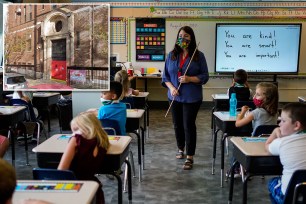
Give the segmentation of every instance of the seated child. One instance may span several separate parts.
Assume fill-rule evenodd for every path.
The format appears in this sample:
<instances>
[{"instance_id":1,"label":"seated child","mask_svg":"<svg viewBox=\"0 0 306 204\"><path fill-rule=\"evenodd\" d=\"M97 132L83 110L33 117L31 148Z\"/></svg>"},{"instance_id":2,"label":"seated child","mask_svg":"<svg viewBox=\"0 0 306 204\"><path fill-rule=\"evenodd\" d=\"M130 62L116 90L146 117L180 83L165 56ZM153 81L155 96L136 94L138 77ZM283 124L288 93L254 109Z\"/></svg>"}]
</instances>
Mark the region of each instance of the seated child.
<instances>
[{"instance_id":1,"label":"seated child","mask_svg":"<svg viewBox=\"0 0 306 204\"><path fill-rule=\"evenodd\" d=\"M9 139L7 137L0 135L0 158L3 158L5 154L9 147Z\"/></svg>"},{"instance_id":2,"label":"seated child","mask_svg":"<svg viewBox=\"0 0 306 204\"><path fill-rule=\"evenodd\" d=\"M239 69L235 71L232 85L228 90L228 96L230 97L232 93L236 93L236 97L238 101L248 101L250 98L251 94L251 90L247 81L248 76L246 71L242 69Z\"/></svg>"},{"instance_id":3,"label":"seated child","mask_svg":"<svg viewBox=\"0 0 306 204\"><path fill-rule=\"evenodd\" d=\"M275 129L267 140L266 143L266 148L271 154L275 155L279 155L283 168L282 176L271 179L268 187L271 195L277 203L283 203L284 196L286 192L288 184L292 176L293 172L299 169L306 169L306 161L305 157L306 153L306 104L297 102L286 104L283 108L281 114L281 120L279 124L280 127Z\"/></svg>"},{"instance_id":4,"label":"seated child","mask_svg":"<svg viewBox=\"0 0 306 204\"><path fill-rule=\"evenodd\" d=\"M131 88L130 87L130 82L128 78L128 74L127 74L126 70L120 70L115 74L114 81L120 82L122 85L122 90L123 88L122 94L120 98L121 101L124 97L132 96L130 95L135 95L135 96L139 95L139 90L135 90Z\"/></svg>"},{"instance_id":5,"label":"seated child","mask_svg":"<svg viewBox=\"0 0 306 204\"><path fill-rule=\"evenodd\" d=\"M110 144L106 132L103 130L100 122L94 114L90 112L83 112L76 116L71 122L71 128L73 136L71 138L61 159L60 163L58 167L59 170L69 170L73 171L75 175L78 180L93 180L99 183L100 185L96 195L97 196L96 200L98 204L104 203L104 194L102 189L102 185L98 179L94 176L100 171L98 170L102 167L105 156Z\"/></svg>"},{"instance_id":6,"label":"seated child","mask_svg":"<svg viewBox=\"0 0 306 204\"><path fill-rule=\"evenodd\" d=\"M126 135L126 120L127 116L126 109L126 105L118 100L122 93L122 86L119 82L113 81L111 82L110 83L110 90L108 91L103 91L101 95L101 99L102 105L99 109L98 112L96 109L92 109L86 110L92 112L97 115L98 119L110 119L118 121L121 131L121 135Z\"/></svg>"}]
</instances>

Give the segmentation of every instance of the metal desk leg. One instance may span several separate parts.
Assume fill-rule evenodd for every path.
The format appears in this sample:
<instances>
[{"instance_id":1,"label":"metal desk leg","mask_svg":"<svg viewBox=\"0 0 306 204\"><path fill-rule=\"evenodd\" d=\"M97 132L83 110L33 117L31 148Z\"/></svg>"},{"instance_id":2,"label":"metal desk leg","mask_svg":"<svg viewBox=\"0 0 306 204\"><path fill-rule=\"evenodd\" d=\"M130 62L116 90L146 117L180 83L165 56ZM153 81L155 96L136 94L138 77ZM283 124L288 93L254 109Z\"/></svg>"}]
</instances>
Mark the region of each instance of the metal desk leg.
<instances>
[{"instance_id":1,"label":"metal desk leg","mask_svg":"<svg viewBox=\"0 0 306 204\"><path fill-rule=\"evenodd\" d=\"M213 114L215 110L215 107L213 107L211 113L211 124L212 138L213 140L214 134L214 127L215 129L214 120L214 115Z\"/></svg>"},{"instance_id":2,"label":"metal desk leg","mask_svg":"<svg viewBox=\"0 0 306 204\"><path fill-rule=\"evenodd\" d=\"M116 178L118 182L118 204L122 204L123 203L122 200L122 182L121 178L117 173L113 172L112 175L114 175Z\"/></svg>"},{"instance_id":3,"label":"metal desk leg","mask_svg":"<svg viewBox=\"0 0 306 204\"><path fill-rule=\"evenodd\" d=\"M141 182L142 178L142 169L141 164L142 166L141 161L141 139L140 134L139 134L135 131L131 132L135 134L136 134L137 138L138 150L138 157L139 173L139 182Z\"/></svg>"},{"instance_id":4,"label":"metal desk leg","mask_svg":"<svg viewBox=\"0 0 306 204\"><path fill-rule=\"evenodd\" d=\"M142 153L142 168L144 171L145 167L145 160L144 162L145 158L144 153L145 155L144 151L145 153L144 148L144 142L145 138L144 129L140 127L142 138L141 142L142 141L141 145L142 149L141 151Z\"/></svg>"},{"instance_id":5,"label":"metal desk leg","mask_svg":"<svg viewBox=\"0 0 306 204\"><path fill-rule=\"evenodd\" d=\"M224 133L221 141L221 186L223 189L224 171L224 145L225 141L228 136L226 133Z\"/></svg>"},{"instance_id":6,"label":"metal desk leg","mask_svg":"<svg viewBox=\"0 0 306 204\"><path fill-rule=\"evenodd\" d=\"M8 132L8 138L10 138L11 146L12 162L12 166L15 167L15 147L14 134L12 129L10 125Z\"/></svg>"},{"instance_id":7,"label":"metal desk leg","mask_svg":"<svg viewBox=\"0 0 306 204\"><path fill-rule=\"evenodd\" d=\"M217 139L217 135L220 129L218 129L214 131L213 144L213 153L212 168L212 173L214 176L215 172L215 167L216 151Z\"/></svg>"},{"instance_id":8,"label":"metal desk leg","mask_svg":"<svg viewBox=\"0 0 306 204\"><path fill-rule=\"evenodd\" d=\"M127 174L128 182L128 200L131 201L132 199L132 186L131 171L131 166L129 161L127 160L125 160L125 162L127 165L127 170L128 176Z\"/></svg>"},{"instance_id":9,"label":"metal desk leg","mask_svg":"<svg viewBox=\"0 0 306 204\"><path fill-rule=\"evenodd\" d=\"M232 202L233 195L234 181L234 168L232 168L236 165L237 161L235 161L231 167L230 172L231 177L230 178L230 186L229 193L228 204L231 204Z\"/></svg>"},{"instance_id":10,"label":"metal desk leg","mask_svg":"<svg viewBox=\"0 0 306 204\"><path fill-rule=\"evenodd\" d=\"M247 202L247 183L250 177L250 174L247 173L246 177L245 175L245 180L243 182L243 204L246 204Z\"/></svg>"}]
</instances>

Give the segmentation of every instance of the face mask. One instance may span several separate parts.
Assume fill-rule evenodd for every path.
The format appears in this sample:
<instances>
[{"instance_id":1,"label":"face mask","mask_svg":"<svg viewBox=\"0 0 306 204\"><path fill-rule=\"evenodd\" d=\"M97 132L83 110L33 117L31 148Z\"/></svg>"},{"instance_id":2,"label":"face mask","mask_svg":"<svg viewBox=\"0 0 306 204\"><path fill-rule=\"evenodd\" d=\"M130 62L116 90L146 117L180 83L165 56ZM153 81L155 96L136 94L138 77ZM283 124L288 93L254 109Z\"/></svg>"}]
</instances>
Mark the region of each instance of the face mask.
<instances>
[{"instance_id":1,"label":"face mask","mask_svg":"<svg viewBox=\"0 0 306 204\"><path fill-rule=\"evenodd\" d=\"M263 105L263 100L258 100L260 99L253 98L253 101L256 107L261 107L262 103Z\"/></svg>"},{"instance_id":2,"label":"face mask","mask_svg":"<svg viewBox=\"0 0 306 204\"><path fill-rule=\"evenodd\" d=\"M100 100L103 106L104 105L108 105L112 103L114 101L102 98L100 98Z\"/></svg>"},{"instance_id":3,"label":"face mask","mask_svg":"<svg viewBox=\"0 0 306 204\"><path fill-rule=\"evenodd\" d=\"M188 48L189 44L190 44L190 40L183 38L178 38L177 43L176 44L180 46L180 47L184 49Z\"/></svg>"}]
</instances>

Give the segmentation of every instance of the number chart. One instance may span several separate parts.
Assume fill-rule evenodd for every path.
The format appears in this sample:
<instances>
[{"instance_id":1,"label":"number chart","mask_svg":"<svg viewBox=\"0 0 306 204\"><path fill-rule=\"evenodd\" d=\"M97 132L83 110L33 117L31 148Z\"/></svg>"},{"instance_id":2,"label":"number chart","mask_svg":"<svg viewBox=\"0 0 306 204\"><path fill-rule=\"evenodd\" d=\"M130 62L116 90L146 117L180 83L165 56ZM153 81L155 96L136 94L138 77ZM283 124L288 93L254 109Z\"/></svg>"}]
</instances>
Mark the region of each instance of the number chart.
<instances>
[{"instance_id":1,"label":"number chart","mask_svg":"<svg viewBox=\"0 0 306 204\"><path fill-rule=\"evenodd\" d=\"M163 18L137 18L136 21L136 61L164 61L165 59L165 19Z\"/></svg>"},{"instance_id":2,"label":"number chart","mask_svg":"<svg viewBox=\"0 0 306 204\"><path fill-rule=\"evenodd\" d=\"M126 44L126 23L124 18L122 17L111 17L110 20L110 31L111 29L110 42L112 44Z\"/></svg>"}]
</instances>

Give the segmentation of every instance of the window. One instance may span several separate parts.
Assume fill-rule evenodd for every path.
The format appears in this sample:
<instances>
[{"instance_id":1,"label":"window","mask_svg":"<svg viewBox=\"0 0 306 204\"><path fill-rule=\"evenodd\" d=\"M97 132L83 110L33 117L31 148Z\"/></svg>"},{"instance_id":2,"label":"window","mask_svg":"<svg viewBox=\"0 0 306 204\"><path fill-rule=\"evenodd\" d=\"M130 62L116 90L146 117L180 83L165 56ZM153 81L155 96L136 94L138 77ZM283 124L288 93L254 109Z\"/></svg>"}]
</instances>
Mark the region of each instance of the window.
<instances>
[{"instance_id":1,"label":"window","mask_svg":"<svg viewBox=\"0 0 306 204\"><path fill-rule=\"evenodd\" d=\"M27 38L26 45L26 49L27 51L31 51L31 41L32 43L31 38L29 38L28 40Z\"/></svg>"}]
</instances>

